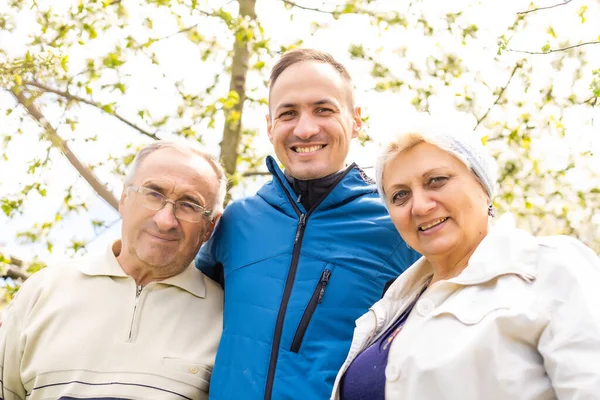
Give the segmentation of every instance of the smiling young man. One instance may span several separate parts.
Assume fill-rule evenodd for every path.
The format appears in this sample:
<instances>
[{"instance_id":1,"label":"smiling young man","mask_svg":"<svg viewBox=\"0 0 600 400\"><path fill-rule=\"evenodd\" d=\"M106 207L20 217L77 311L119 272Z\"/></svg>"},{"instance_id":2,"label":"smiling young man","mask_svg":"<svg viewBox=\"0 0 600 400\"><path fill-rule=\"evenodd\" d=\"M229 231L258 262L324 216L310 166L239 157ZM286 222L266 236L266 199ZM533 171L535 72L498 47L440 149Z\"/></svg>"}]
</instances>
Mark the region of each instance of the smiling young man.
<instances>
[{"instance_id":1,"label":"smiling young man","mask_svg":"<svg viewBox=\"0 0 600 400\"><path fill-rule=\"evenodd\" d=\"M213 372L210 397L215 400L292 399L324 399L329 397L337 371L346 357L355 321L380 296L386 282L397 276L418 258L418 254L408 248L395 230L373 184L355 164L345 165L352 139L357 137L361 124L360 108L355 106L352 81L346 69L328 54L311 49L299 49L284 54L271 72L267 130L276 155L286 169L282 172L273 158L268 156L267 166L274 178L255 195L233 203L226 210L211 240L203 247L196 260L197 267L217 279L224 279L225 295L224 330Z\"/></svg>"},{"instance_id":2,"label":"smiling young man","mask_svg":"<svg viewBox=\"0 0 600 400\"><path fill-rule=\"evenodd\" d=\"M132 399L207 399L210 377L222 328L223 293L221 288L195 268L193 260L202 243L208 239L221 212L226 189L226 178L219 163L197 146L185 143L158 141L143 148L136 157L124 185L118 209L122 217L122 237L107 247L106 252L42 270L27 280L9 306L0 333L0 400L70 399L121 400Z\"/></svg>"}]
</instances>

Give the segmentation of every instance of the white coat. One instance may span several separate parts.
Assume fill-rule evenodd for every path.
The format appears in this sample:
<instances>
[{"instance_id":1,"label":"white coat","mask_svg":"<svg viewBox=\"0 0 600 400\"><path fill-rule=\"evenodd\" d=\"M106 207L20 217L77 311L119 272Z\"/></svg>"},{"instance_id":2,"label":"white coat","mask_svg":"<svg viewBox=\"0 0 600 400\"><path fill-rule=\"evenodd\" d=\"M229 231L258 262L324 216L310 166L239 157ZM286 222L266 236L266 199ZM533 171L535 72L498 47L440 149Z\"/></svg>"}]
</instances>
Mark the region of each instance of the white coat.
<instances>
[{"instance_id":1,"label":"white coat","mask_svg":"<svg viewBox=\"0 0 600 400\"><path fill-rule=\"evenodd\" d=\"M403 328L392 343L385 373L386 378L385 399L485 400L600 399L600 259L592 250L573 238L562 236L536 238L516 228L512 216L504 215L477 248L466 267L457 277L431 285L418 300ZM357 321L352 344L348 356L337 377L331 399L339 399L340 379L356 356L383 334L418 294L432 272L430 264L423 257L398 278L382 299Z\"/></svg>"}]
</instances>

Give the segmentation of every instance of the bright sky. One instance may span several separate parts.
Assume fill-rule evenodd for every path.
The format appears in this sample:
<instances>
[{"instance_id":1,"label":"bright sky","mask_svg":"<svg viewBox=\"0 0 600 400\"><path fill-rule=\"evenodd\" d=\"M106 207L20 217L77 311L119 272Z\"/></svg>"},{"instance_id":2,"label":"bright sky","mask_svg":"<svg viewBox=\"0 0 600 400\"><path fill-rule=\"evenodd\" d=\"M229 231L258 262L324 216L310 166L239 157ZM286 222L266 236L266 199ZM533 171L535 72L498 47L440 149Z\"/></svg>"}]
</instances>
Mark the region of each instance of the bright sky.
<instances>
[{"instance_id":1,"label":"bright sky","mask_svg":"<svg viewBox=\"0 0 600 400\"><path fill-rule=\"evenodd\" d=\"M399 77L408 76L408 61L424 66L427 56L454 50L475 73L491 87L502 86L507 80L510 68L523 55L505 52L498 64L493 60L498 48L497 39L514 20L516 12L527 8L527 1L417 1L381 0L376 3L382 8L397 7L414 20L422 8L434 29L446 25L442 18L448 12L463 11L463 17L478 25L477 39L465 47L445 35L427 38L416 32L395 29L382 35L368 25L363 17L346 17L334 22L324 14L297 10L291 22L282 2L275 0L258 0L257 12L266 33L277 44L288 44L300 38L304 38L304 46L318 48L329 52L349 67L355 82L358 100L369 119L368 132L376 143L364 148L355 144L348 159L365 166L372 166L378 143L396 131L416 123L420 118L406 95L371 91L372 81L369 64L350 60L346 51L351 43L361 43L369 50L382 49L380 59ZM24 122L22 135L13 139L8 149L9 160L0 164L0 193L13 193L37 178L49 185L49 197L30 196L24 215L10 221L1 215L0 251L26 259L37 253L44 261L54 262L65 257L65 248L71 239L93 240L88 249L95 251L119 236L119 216L80 181L76 195L89 203L89 215L73 216L64 222L52 236L56 243L52 255L38 245L23 245L14 240L16 232L29 228L34 222L50 219L61 205L64 188L78 179L74 169L61 157L54 157L50 168L34 179L23 172L33 157L43 155L46 147L37 141L38 128L31 122ZM130 62L126 70L128 91L118 104L119 113L134 116L143 104L155 115L174 111L176 99L172 81L183 80L190 93L206 86L215 74L222 73L223 65L201 62L195 47L179 37L175 36L154 46L168 78L162 78L158 70L142 58ZM600 1L574 1L567 6L528 15L528 30L512 38L509 48L538 51L548 39L554 48L560 45L545 32L552 25L560 41L568 38L573 43L598 39L600 20ZM78 156L87 162L105 161L109 154L116 157L126 153L127 143L143 143L147 140L121 123L87 107L76 108L81 121L76 135L62 124L58 132L65 138L74 139L70 144ZM572 107L565 112L564 122L568 129L567 141L559 141L549 135L539 150L548 162L559 163L571 152L590 148L597 154L590 168L600 172L600 108ZM532 89L524 96L522 87L513 84L506 92L506 97L524 99L533 114L539 96L534 89L544 87L550 78L555 78L555 94L560 95L574 92L584 96L591 81L591 67L587 67L578 87L571 87L568 79L576 65L567 61L559 74L550 66L551 55L529 56L533 68ZM475 91L484 111L495 101L488 88L472 86L473 76L468 74L430 99L432 114L447 119L449 123L470 127L475 125L474 116L456 115L452 108L458 93L464 93L465 87ZM31 13L23 12L16 33L0 32L0 47L10 54L22 54L27 26L31 26ZM272 151L266 133L264 119L266 108L245 110L244 121L246 127L259 129L260 134L252 145L266 155ZM112 39L110 33L90 47L69 53L71 71L81 70L85 59L97 51L110 48ZM9 117L4 116L6 109L14 107L14 101L8 93L0 92L0 133L13 132L22 113L15 112ZM155 21L156 36L168 35L178 29L170 18L158 15ZM213 130L204 129L203 141L217 155L222 125ZM496 106L489 115L490 120L512 121L517 117L512 110ZM89 224L90 217L108 222L115 221L110 229L97 236ZM203 19L202 32L218 36L221 29L218 23ZM590 46L588 58L595 67L600 67L600 46ZM61 121L62 111L49 103L44 110L53 122ZM260 186L261 180L237 189L235 197L253 193ZM250 76L249 87L261 87L252 97L264 96L266 91L255 76ZM587 23L582 25L576 11L583 5L588 5ZM118 197L122 183L111 177L107 182ZM81 131L87 136L98 135L99 140L92 145L81 141ZM328 28L312 32L312 21L328 24ZM131 19L144 18L144 9L131 13ZM397 57L395 49L406 48L406 57ZM553 5L560 1L537 1L538 6ZM203 7L218 6L222 1L207 1ZM302 4L320 6L321 2L298 0ZM69 3L52 1L54 9ZM550 118L551 110L536 118ZM581 185L590 184L580 175ZM224 50L231 44L223 42ZM323 2L325 8L333 2ZM98 97L98 101L111 101Z\"/></svg>"}]
</instances>

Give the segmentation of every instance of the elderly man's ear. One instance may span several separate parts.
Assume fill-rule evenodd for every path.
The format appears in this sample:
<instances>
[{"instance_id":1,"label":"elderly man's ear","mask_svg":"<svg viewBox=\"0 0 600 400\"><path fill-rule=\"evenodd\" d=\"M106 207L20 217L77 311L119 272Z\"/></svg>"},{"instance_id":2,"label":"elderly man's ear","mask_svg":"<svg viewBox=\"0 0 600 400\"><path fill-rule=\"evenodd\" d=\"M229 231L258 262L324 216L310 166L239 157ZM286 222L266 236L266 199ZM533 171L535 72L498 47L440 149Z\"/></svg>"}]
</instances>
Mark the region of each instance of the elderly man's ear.
<instances>
[{"instance_id":1,"label":"elderly man's ear","mask_svg":"<svg viewBox=\"0 0 600 400\"><path fill-rule=\"evenodd\" d=\"M122 216L124 204L127 196L127 187L124 183L120 199L119 200L118 207L118 211L121 216Z\"/></svg>"},{"instance_id":2,"label":"elderly man's ear","mask_svg":"<svg viewBox=\"0 0 600 400\"><path fill-rule=\"evenodd\" d=\"M222 215L222 213L217 215L211 220L211 221L208 229L203 239L203 243L209 240L216 225L220 219Z\"/></svg>"}]
</instances>

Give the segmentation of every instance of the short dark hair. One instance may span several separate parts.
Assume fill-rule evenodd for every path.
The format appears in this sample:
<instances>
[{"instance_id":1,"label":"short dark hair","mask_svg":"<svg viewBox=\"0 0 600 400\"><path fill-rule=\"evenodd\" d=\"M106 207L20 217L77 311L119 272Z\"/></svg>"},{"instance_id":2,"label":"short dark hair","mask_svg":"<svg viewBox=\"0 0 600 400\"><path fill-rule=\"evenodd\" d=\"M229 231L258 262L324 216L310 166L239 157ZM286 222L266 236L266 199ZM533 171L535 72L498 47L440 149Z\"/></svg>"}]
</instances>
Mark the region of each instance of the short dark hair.
<instances>
[{"instance_id":1,"label":"short dark hair","mask_svg":"<svg viewBox=\"0 0 600 400\"><path fill-rule=\"evenodd\" d=\"M269 82L269 95L275 83L279 77L286 69L295 64L308 61L319 62L331 65L349 85L350 98L352 107L354 102L352 79L346 68L330 54L319 50L306 48L297 48L284 53L282 57L276 62L271 71Z\"/></svg>"}]
</instances>

